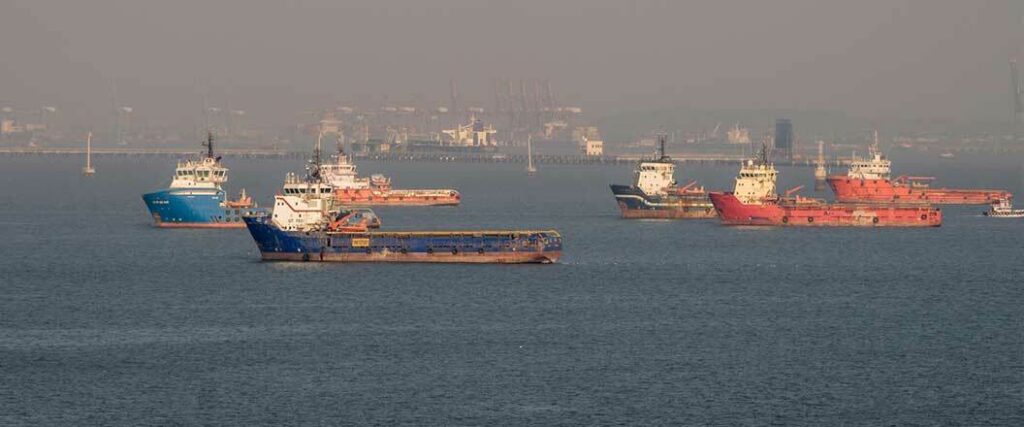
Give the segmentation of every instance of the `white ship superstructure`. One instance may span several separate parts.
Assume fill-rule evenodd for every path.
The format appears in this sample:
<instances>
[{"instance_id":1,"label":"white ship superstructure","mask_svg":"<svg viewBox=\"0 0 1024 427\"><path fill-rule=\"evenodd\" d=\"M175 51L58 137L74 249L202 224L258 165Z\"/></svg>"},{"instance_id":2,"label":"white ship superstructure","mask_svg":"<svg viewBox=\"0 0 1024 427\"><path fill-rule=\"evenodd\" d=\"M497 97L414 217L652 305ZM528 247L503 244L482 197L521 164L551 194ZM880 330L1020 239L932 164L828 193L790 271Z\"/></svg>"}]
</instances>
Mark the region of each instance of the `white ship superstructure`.
<instances>
[{"instance_id":1,"label":"white ship superstructure","mask_svg":"<svg viewBox=\"0 0 1024 427\"><path fill-rule=\"evenodd\" d=\"M877 180L889 180L891 177L891 161L885 158L882 154L878 146L878 134L876 130L874 134L874 142L869 148L869 159L854 159L851 163L847 175L850 178L854 179Z\"/></svg>"},{"instance_id":2,"label":"white ship superstructure","mask_svg":"<svg viewBox=\"0 0 1024 427\"><path fill-rule=\"evenodd\" d=\"M200 159L189 159L183 162L178 162L169 188L174 189L207 189L220 190L223 183L226 182L228 169L221 164L219 158L207 157Z\"/></svg>"},{"instance_id":3,"label":"white ship superstructure","mask_svg":"<svg viewBox=\"0 0 1024 427\"><path fill-rule=\"evenodd\" d=\"M339 146L337 154L332 156L333 162L324 164L320 166L320 173L324 181L338 189L369 189L371 186L371 179L358 177L356 165L352 163L350 157L344 153L343 149Z\"/></svg>"},{"instance_id":4,"label":"white ship superstructure","mask_svg":"<svg viewBox=\"0 0 1024 427\"><path fill-rule=\"evenodd\" d=\"M274 224L284 230L291 231L309 231L322 229L327 226L329 214L334 208L332 186L319 180L299 178L295 173L288 173L285 178L285 182L281 194L275 195L275 201L271 219Z\"/></svg>"},{"instance_id":5,"label":"white ship superstructure","mask_svg":"<svg viewBox=\"0 0 1024 427\"><path fill-rule=\"evenodd\" d=\"M669 158L663 157L656 160L643 161L639 163L634 172L634 176L635 186L642 190L646 195L667 195L668 189L676 184L674 178L675 165Z\"/></svg>"},{"instance_id":6,"label":"white ship superstructure","mask_svg":"<svg viewBox=\"0 0 1024 427\"><path fill-rule=\"evenodd\" d=\"M735 184L733 193L737 199L744 204L757 204L778 198L776 186L778 173L773 164L769 163L767 158L766 149L763 148L761 158L757 160L747 160L742 166L739 174L735 179Z\"/></svg>"}]
</instances>

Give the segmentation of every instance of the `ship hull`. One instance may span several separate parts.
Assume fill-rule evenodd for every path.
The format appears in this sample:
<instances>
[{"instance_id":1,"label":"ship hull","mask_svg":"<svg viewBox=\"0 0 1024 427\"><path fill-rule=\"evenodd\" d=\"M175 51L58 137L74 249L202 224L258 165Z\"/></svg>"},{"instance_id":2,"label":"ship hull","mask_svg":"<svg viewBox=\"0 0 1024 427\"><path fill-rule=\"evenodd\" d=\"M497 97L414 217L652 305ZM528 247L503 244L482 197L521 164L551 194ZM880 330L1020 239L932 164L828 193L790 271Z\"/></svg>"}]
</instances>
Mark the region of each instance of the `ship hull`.
<instances>
[{"instance_id":1,"label":"ship hull","mask_svg":"<svg viewBox=\"0 0 1024 427\"><path fill-rule=\"evenodd\" d=\"M528 253L510 254L483 254L458 254L436 253L432 254L420 253L373 253L369 254L324 252L300 253L261 252L261 259L265 261L310 262L361 262L420 263L450 263L473 264L547 264L557 262L561 255L561 252L547 252L542 255Z\"/></svg>"},{"instance_id":2,"label":"ship hull","mask_svg":"<svg viewBox=\"0 0 1024 427\"><path fill-rule=\"evenodd\" d=\"M611 190L616 199L622 218L633 219L701 219L716 218L717 214L710 200L705 196L649 196L636 187L623 185L611 185Z\"/></svg>"},{"instance_id":3,"label":"ship hull","mask_svg":"<svg viewBox=\"0 0 1024 427\"><path fill-rule=\"evenodd\" d=\"M708 193L723 223L727 225L739 225L805 227L939 227L942 222L941 210L929 206L883 205L863 205L815 203L790 205L772 202L757 204L744 204L731 193L722 193Z\"/></svg>"},{"instance_id":4,"label":"ship hull","mask_svg":"<svg viewBox=\"0 0 1024 427\"><path fill-rule=\"evenodd\" d=\"M261 253L261 259L268 261L342 262L455 263L555 263L561 256L562 248L561 237L557 232L548 231L413 232L403 231L376 231L353 233L315 232L291 232L282 230L270 223L266 217L248 215L244 220Z\"/></svg>"},{"instance_id":5,"label":"ship hull","mask_svg":"<svg viewBox=\"0 0 1024 427\"><path fill-rule=\"evenodd\" d=\"M334 194L337 202L347 206L365 207L374 206L458 206L462 200L460 194L454 190L391 190L385 191L365 189L337 189Z\"/></svg>"},{"instance_id":6,"label":"ship hull","mask_svg":"<svg viewBox=\"0 0 1024 427\"><path fill-rule=\"evenodd\" d=\"M226 206L225 202L226 196L224 190L208 189L166 189L143 195L143 199L154 221L154 226L162 228L244 228L246 224L242 220L242 215L253 212L253 208L236 208Z\"/></svg>"},{"instance_id":7,"label":"ship hull","mask_svg":"<svg viewBox=\"0 0 1024 427\"><path fill-rule=\"evenodd\" d=\"M828 177L828 183L835 195L837 201L845 203L905 203L975 205L990 204L999 200L1011 197L1010 193L1002 190L980 189L953 189L931 188L916 188L907 183L894 182L890 180L854 179L843 176Z\"/></svg>"},{"instance_id":8,"label":"ship hull","mask_svg":"<svg viewBox=\"0 0 1024 427\"><path fill-rule=\"evenodd\" d=\"M983 215L994 218L1024 218L1024 212L1005 213L1001 213L983 212Z\"/></svg>"}]
</instances>

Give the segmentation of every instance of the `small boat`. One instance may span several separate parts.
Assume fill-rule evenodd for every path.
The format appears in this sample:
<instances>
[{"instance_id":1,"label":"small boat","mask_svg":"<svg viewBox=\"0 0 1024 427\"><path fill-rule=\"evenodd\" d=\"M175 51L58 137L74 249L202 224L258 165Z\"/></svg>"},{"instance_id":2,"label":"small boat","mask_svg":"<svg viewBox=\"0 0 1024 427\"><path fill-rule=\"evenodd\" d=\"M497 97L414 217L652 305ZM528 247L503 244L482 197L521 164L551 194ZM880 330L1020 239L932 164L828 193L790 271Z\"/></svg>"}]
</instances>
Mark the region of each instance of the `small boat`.
<instances>
[{"instance_id":1,"label":"small boat","mask_svg":"<svg viewBox=\"0 0 1024 427\"><path fill-rule=\"evenodd\" d=\"M948 151L946 152L941 153L939 157L945 159L951 159L955 158L955 155L951 152Z\"/></svg>"},{"instance_id":2,"label":"small boat","mask_svg":"<svg viewBox=\"0 0 1024 427\"><path fill-rule=\"evenodd\" d=\"M1024 208L1018 209L1013 208L1011 200L1008 198L1004 198L990 205L990 210L986 212L983 212L983 215L991 217L1004 218L1024 218Z\"/></svg>"}]
</instances>

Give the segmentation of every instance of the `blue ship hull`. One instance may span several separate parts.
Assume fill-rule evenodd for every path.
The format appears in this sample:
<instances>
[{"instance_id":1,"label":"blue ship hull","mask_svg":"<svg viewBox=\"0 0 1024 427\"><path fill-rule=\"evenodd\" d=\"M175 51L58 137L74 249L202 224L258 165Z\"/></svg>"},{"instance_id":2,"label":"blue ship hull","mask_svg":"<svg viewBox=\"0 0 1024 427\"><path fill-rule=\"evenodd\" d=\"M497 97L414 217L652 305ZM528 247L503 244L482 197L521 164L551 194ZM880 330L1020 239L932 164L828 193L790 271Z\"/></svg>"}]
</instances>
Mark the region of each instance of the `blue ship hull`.
<instances>
[{"instance_id":1,"label":"blue ship hull","mask_svg":"<svg viewBox=\"0 0 1024 427\"><path fill-rule=\"evenodd\" d=\"M213 189L166 189L143 195L143 199L155 221L155 225L159 227L204 228L241 228L245 226L241 215L254 213L252 208L232 208L225 205L226 195L223 190Z\"/></svg>"},{"instance_id":2,"label":"blue ship hull","mask_svg":"<svg viewBox=\"0 0 1024 427\"><path fill-rule=\"evenodd\" d=\"M673 195L660 196L647 194L635 186L619 185L612 184L611 190L615 197L623 218L653 218L676 219L691 219L714 218L718 215L706 194L677 196Z\"/></svg>"},{"instance_id":3,"label":"blue ship hull","mask_svg":"<svg viewBox=\"0 0 1024 427\"><path fill-rule=\"evenodd\" d=\"M243 217L261 253L262 259L286 261L380 262L486 263L554 263L561 257L562 237L555 231L449 231L427 232L392 231L344 232L292 232L282 230L271 223L265 215Z\"/></svg>"}]
</instances>

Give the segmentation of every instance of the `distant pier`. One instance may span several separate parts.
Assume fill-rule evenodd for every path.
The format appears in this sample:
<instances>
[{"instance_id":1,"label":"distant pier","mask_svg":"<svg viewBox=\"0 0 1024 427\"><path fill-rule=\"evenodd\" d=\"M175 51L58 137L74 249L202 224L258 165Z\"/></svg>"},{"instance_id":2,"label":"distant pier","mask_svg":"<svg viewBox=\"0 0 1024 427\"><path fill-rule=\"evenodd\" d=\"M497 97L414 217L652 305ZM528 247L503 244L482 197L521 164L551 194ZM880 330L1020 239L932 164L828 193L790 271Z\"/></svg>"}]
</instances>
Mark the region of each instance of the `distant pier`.
<instances>
[{"instance_id":1,"label":"distant pier","mask_svg":"<svg viewBox=\"0 0 1024 427\"><path fill-rule=\"evenodd\" d=\"M92 148L92 157L162 157L183 158L196 155L198 150L192 149L117 148L112 149ZM222 150L218 149L216 154L226 157L259 158L300 158L308 156L308 153L284 150L242 149L230 149ZM0 148L0 156L12 157L21 156L85 156L85 150L77 148Z\"/></svg>"},{"instance_id":2,"label":"distant pier","mask_svg":"<svg viewBox=\"0 0 1024 427\"><path fill-rule=\"evenodd\" d=\"M407 162L499 163L527 164L527 156L523 154L484 153L363 153L352 153L356 159L384 162ZM632 165L642 157L635 155L601 156L571 155L554 155L534 154L534 164L565 165ZM183 158L196 154L195 149L143 149L139 148L95 149L91 152L94 158L113 157L150 157ZM225 149L217 153L225 157L244 158L286 158L303 159L308 157L310 153L304 151L261 149ZM676 153L671 155L679 164L738 165L747 158L742 156L732 155ZM10 157L29 156L85 156L85 150L77 148L0 148L0 156ZM780 166L814 167L814 162L810 159L800 159L792 160L778 159L773 162ZM826 165L835 166L847 164L847 160L829 161Z\"/></svg>"}]
</instances>

